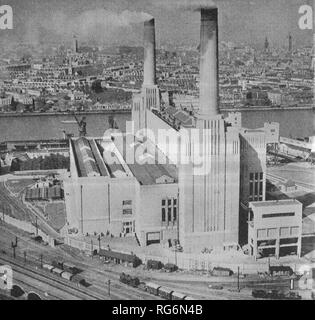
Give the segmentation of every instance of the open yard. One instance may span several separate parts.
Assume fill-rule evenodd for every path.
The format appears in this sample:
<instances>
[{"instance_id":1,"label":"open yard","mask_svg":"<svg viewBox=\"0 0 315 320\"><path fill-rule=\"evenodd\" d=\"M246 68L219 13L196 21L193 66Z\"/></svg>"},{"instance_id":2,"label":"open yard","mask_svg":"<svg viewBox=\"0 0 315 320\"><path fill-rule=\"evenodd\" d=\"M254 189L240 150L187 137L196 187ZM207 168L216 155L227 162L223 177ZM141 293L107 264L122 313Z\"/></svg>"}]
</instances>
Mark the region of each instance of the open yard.
<instances>
[{"instance_id":1,"label":"open yard","mask_svg":"<svg viewBox=\"0 0 315 320\"><path fill-rule=\"evenodd\" d=\"M45 208L45 215L49 224L56 230L58 231L65 225L66 221L66 213L65 204L62 202L55 202L51 203L48 203Z\"/></svg>"},{"instance_id":2,"label":"open yard","mask_svg":"<svg viewBox=\"0 0 315 320\"><path fill-rule=\"evenodd\" d=\"M14 194L18 194L28 187L35 183L36 182L32 179L21 179L17 180L8 180L6 183L6 187Z\"/></svg>"}]
</instances>

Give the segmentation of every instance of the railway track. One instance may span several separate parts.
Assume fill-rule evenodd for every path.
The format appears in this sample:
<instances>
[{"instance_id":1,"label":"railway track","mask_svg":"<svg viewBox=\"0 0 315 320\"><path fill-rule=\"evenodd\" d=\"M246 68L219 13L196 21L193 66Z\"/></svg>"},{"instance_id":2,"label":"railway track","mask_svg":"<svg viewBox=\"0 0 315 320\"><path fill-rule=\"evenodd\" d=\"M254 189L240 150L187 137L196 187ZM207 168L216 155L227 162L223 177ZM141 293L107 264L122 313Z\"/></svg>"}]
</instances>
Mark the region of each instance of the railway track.
<instances>
[{"instance_id":1,"label":"railway track","mask_svg":"<svg viewBox=\"0 0 315 320\"><path fill-rule=\"evenodd\" d=\"M22 201L18 198L15 198L9 195L8 192L5 187L3 182L0 182L0 198L3 202L7 203L17 212L22 212L25 220L33 222L33 224L37 217L38 219L38 225L43 232L54 237L60 237L60 235L45 221L43 217L24 205Z\"/></svg>"},{"instance_id":2,"label":"railway track","mask_svg":"<svg viewBox=\"0 0 315 320\"><path fill-rule=\"evenodd\" d=\"M79 268L86 271L84 272L87 276L86 279L88 282L92 282L92 286L99 290L103 289L102 294L107 295L107 290L103 287L98 284L98 280L96 276L104 278L105 277L112 282L112 290L111 290L113 298L122 299L150 299L150 300L154 299L159 300L159 297L155 297L141 290L122 284L118 279L121 273L114 270L99 270L99 268L92 266L86 262L77 262L78 257L73 254L67 252L63 252L71 257L77 261L73 261L69 260L73 263ZM26 237L19 237L19 241L23 241L27 244L39 249L43 249L43 246L31 240ZM46 253L45 257L47 261L43 262L46 263L51 264L51 261L56 259L57 255ZM27 257L38 263L38 256L28 253ZM9 253L12 249L8 244L4 243L0 239L0 243L2 242L4 247L5 246L8 250ZM9 232L14 236L16 235L12 232ZM9 231L6 229L7 233Z\"/></svg>"},{"instance_id":3,"label":"railway track","mask_svg":"<svg viewBox=\"0 0 315 320\"><path fill-rule=\"evenodd\" d=\"M34 285L27 283L27 282L20 279L14 281L14 284L21 286L23 286L24 289L30 289L35 292L39 294L41 297L45 297L45 295L46 291L41 290L41 289ZM55 295L50 293L49 296L49 300L63 300L61 298ZM43 300L48 300L44 298ZM29 292L31 292L30 291L26 290Z\"/></svg>"},{"instance_id":4,"label":"railway track","mask_svg":"<svg viewBox=\"0 0 315 320\"><path fill-rule=\"evenodd\" d=\"M44 263L52 264L50 262L59 258L70 262L76 265L80 269L84 270L84 277L91 285L90 289L98 294L108 298L108 286L107 281L111 279L111 299L137 299L162 300L162 298L152 295L140 289L132 287L122 283L118 280L121 272L110 269L106 271L107 265L104 265L104 269L98 266L93 266L93 259L91 264L87 261L77 261L81 257L73 252L59 248L58 250L62 251L63 254L45 252L45 259ZM144 276L137 275L141 281L150 281L162 284L175 290L200 299L211 299L213 295L213 292L207 292L208 288L199 288L187 283L177 283L175 279L172 281L164 280L152 277L149 278ZM21 239L29 246L43 250L43 246L34 242L26 237L18 237ZM38 264L38 254L36 255L29 252L27 256L28 260L32 260ZM12 250L9 245L5 244L9 253ZM103 285L99 279L103 279Z\"/></svg>"},{"instance_id":5,"label":"railway track","mask_svg":"<svg viewBox=\"0 0 315 320\"><path fill-rule=\"evenodd\" d=\"M78 287L71 283L67 283L60 279L56 278L48 273L46 274L37 270L17 262L11 259L0 257L0 262L10 265L13 269L15 271L23 275L41 282L52 287L63 291L80 299L87 300L102 300L105 298L96 293L92 292L88 289L82 289Z\"/></svg>"},{"instance_id":6,"label":"railway track","mask_svg":"<svg viewBox=\"0 0 315 320\"><path fill-rule=\"evenodd\" d=\"M124 299L128 300L137 299L141 300L145 299L156 300L160 300L160 297L155 297L144 291L125 285L121 283L117 279L120 273L112 271L102 272L97 269L93 268L89 265L84 263L76 263L76 267L84 269L89 269L85 273L84 277L91 285L90 289L97 294L102 297L108 297L108 289L107 284L108 283L104 282L104 286L99 285L96 276L100 278L106 276L106 280L111 280L111 299ZM27 258L29 262L34 262L36 265L39 262L38 257L28 253ZM50 255L46 255L46 257L50 257L50 262L43 261L43 263L48 263L50 264L52 260L56 259L56 256ZM6 244L2 244L1 246L6 248L8 251L11 250L10 246Z\"/></svg>"}]
</instances>

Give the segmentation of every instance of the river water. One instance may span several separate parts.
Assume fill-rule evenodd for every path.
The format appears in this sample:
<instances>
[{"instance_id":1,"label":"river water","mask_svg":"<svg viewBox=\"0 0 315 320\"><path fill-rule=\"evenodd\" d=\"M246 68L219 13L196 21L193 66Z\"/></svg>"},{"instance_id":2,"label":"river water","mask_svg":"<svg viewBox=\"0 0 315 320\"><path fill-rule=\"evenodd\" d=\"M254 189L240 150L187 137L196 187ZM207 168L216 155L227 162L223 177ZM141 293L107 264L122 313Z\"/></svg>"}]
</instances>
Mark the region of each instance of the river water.
<instances>
[{"instance_id":1,"label":"river water","mask_svg":"<svg viewBox=\"0 0 315 320\"><path fill-rule=\"evenodd\" d=\"M287 137L298 138L302 138L310 136L315 135L315 111L311 109L303 110L278 110L266 110L262 111L258 110L247 110L242 112L242 126L252 129L263 127L264 122L279 122L280 126L280 136Z\"/></svg>"},{"instance_id":2,"label":"river water","mask_svg":"<svg viewBox=\"0 0 315 320\"><path fill-rule=\"evenodd\" d=\"M43 139L49 139L53 138L60 139L63 137L63 130L76 136L78 135L78 126L74 123L65 123L62 121L74 121L73 115L56 115L41 115L31 116L27 115L15 116L8 116L0 117L0 141L30 140ZM315 121L314 110L268 110L264 111L258 110L247 110L242 112L242 126L252 129L262 127L265 122L280 122L280 135L287 137L305 137L314 135ZM106 129L110 128L110 117L114 118L120 130L125 131L127 121L131 119L131 113L123 113L103 114L90 114L86 115L87 129L88 136L98 137L103 135ZM80 118L83 116L77 116Z\"/></svg>"},{"instance_id":3,"label":"river water","mask_svg":"<svg viewBox=\"0 0 315 320\"><path fill-rule=\"evenodd\" d=\"M34 140L45 139L63 139L63 130L70 134L78 135L78 125L75 123L68 123L76 121L72 115L44 115L29 116L24 114L25 115L13 116L8 116L0 117L0 141ZM110 128L109 118L113 117L120 130L125 131L126 127L125 123L131 118L131 113L115 113L113 114L94 114L84 115L86 118L88 136L95 137L102 137L106 129ZM82 117L82 115L78 115L79 121Z\"/></svg>"}]
</instances>

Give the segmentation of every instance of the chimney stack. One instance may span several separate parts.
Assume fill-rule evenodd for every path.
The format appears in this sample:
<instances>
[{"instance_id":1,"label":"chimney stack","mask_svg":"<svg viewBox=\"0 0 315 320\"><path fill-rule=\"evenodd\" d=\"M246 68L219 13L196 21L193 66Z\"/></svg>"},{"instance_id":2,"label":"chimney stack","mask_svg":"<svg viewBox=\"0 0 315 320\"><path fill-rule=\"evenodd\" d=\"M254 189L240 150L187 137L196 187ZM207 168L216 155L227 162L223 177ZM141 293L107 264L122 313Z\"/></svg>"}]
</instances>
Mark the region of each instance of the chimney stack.
<instances>
[{"instance_id":1,"label":"chimney stack","mask_svg":"<svg viewBox=\"0 0 315 320\"><path fill-rule=\"evenodd\" d=\"M78 53L78 41L75 35L74 34L73 41L74 41L73 44L74 48L73 46L74 53Z\"/></svg>"},{"instance_id":2,"label":"chimney stack","mask_svg":"<svg viewBox=\"0 0 315 320\"><path fill-rule=\"evenodd\" d=\"M152 19L144 22L144 77L143 84L144 86L148 86L155 85L156 83L156 77L155 72L156 64L155 41L155 21L152 17Z\"/></svg>"},{"instance_id":3,"label":"chimney stack","mask_svg":"<svg viewBox=\"0 0 315 320\"><path fill-rule=\"evenodd\" d=\"M214 8L201 9L201 19L200 42L200 108L199 112L201 116L214 117L219 114L218 99L219 90L218 89L218 9L214 7Z\"/></svg>"}]
</instances>

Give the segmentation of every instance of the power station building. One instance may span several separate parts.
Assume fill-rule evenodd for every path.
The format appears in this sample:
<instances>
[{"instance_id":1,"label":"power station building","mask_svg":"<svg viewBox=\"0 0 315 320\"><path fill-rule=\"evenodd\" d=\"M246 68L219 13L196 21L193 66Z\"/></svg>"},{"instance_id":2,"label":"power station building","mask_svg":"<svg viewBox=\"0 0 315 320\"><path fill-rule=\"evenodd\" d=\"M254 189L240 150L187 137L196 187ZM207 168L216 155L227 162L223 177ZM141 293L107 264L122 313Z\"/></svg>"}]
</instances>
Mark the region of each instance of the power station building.
<instances>
[{"instance_id":1,"label":"power station building","mask_svg":"<svg viewBox=\"0 0 315 320\"><path fill-rule=\"evenodd\" d=\"M279 138L279 126L275 123L269 123L257 130L242 128L240 113L232 113L224 118L219 109L218 66L218 8L201 8L200 56L200 92L199 111L192 116L167 104L164 100L156 82L155 69L155 26L154 19L144 22L144 78L141 92L133 96L132 115L132 132L118 135L113 132L101 139L95 139L82 137L71 140L70 151L70 176L65 182L65 194L68 216L68 231L78 234L95 233L110 233L115 236L135 235L143 246L164 241L175 240L179 241L185 252L200 253L204 248L212 249L217 248L224 249L235 248L248 239L248 222L249 202L265 202L266 176L266 144L276 142Z\"/></svg>"},{"instance_id":2,"label":"power station building","mask_svg":"<svg viewBox=\"0 0 315 320\"><path fill-rule=\"evenodd\" d=\"M144 87L141 93L134 98L132 117L136 129L140 129L156 138L160 136L159 132L167 133L165 139L156 139L155 144L178 167L179 191L179 241L186 252L199 252L205 248L226 248L237 247L242 236L247 240L247 223L248 201L265 201L266 169L266 142L276 124L270 124L264 128L256 130L248 130L241 127L241 114L233 113L224 119L219 110L218 65L218 8L209 9L200 9L201 15L200 48L200 91L199 112L192 117L187 115L179 127L171 123L167 120L172 108L161 108L159 96L155 81L155 46L153 29L154 24L153 20L146 24L145 72ZM145 91L146 83L150 83L152 89L151 96ZM243 215L240 205L243 201L245 203Z\"/></svg>"}]
</instances>

